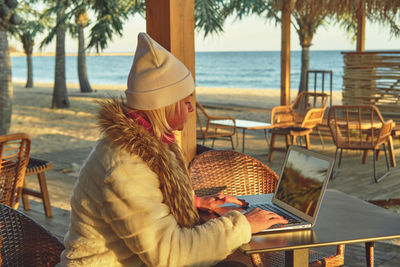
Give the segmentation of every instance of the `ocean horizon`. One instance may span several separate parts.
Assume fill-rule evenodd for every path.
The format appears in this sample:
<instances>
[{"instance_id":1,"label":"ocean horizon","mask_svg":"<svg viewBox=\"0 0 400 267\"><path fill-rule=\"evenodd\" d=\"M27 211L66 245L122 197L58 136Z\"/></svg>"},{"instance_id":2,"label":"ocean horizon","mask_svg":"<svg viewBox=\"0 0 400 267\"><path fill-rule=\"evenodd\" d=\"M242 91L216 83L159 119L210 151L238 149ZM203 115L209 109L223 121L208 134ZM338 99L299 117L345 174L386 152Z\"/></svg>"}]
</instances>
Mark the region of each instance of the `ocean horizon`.
<instances>
[{"instance_id":1,"label":"ocean horizon","mask_svg":"<svg viewBox=\"0 0 400 267\"><path fill-rule=\"evenodd\" d=\"M204 87L241 88L256 89L273 89L280 88L280 51L221 51L217 52L195 52L196 85ZM123 54L120 51L118 56L111 53L87 55L87 69L90 84L115 85L126 85L126 80L130 70L133 59L133 53ZM316 50L310 52L310 70L325 70L332 71L332 91L342 91L343 57L340 50ZM41 82L52 83L54 79L55 56L33 56L33 70L34 82ZM25 82L27 77L26 56L11 56L13 81ZM301 60L301 51L291 51L291 88L295 89L299 87ZM78 83L77 66L77 55L66 55L66 75L67 83ZM314 76L310 75L309 84L310 90L314 89ZM325 76L324 90L329 90L329 76ZM317 88L322 87L322 79L320 74L317 78Z\"/></svg>"}]
</instances>

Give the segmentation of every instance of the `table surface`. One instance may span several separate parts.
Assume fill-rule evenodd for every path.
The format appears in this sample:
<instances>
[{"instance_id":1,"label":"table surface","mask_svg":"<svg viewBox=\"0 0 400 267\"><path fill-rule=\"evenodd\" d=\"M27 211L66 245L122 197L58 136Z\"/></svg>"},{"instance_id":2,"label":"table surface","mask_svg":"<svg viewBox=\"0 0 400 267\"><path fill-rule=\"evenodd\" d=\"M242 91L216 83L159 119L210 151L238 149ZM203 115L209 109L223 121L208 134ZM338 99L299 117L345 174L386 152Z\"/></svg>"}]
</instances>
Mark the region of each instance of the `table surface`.
<instances>
[{"instance_id":1,"label":"table surface","mask_svg":"<svg viewBox=\"0 0 400 267\"><path fill-rule=\"evenodd\" d=\"M245 120L235 119L236 126L237 128L252 129L266 129L271 127L271 125L270 123L255 121ZM233 126L233 121L231 120L211 120L210 123L213 124L228 126Z\"/></svg>"},{"instance_id":2,"label":"table surface","mask_svg":"<svg viewBox=\"0 0 400 267\"><path fill-rule=\"evenodd\" d=\"M400 215L361 200L336 190L327 190L324 197L318 216L316 224L311 229L259 234L254 235L249 243L242 246L241 249L244 253L249 254L272 251L278 251L308 248L322 246L383 240L387 239L400 238ZM262 197L263 195L249 197ZM267 196L272 198L272 193Z\"/></svg>"}]
</instances>

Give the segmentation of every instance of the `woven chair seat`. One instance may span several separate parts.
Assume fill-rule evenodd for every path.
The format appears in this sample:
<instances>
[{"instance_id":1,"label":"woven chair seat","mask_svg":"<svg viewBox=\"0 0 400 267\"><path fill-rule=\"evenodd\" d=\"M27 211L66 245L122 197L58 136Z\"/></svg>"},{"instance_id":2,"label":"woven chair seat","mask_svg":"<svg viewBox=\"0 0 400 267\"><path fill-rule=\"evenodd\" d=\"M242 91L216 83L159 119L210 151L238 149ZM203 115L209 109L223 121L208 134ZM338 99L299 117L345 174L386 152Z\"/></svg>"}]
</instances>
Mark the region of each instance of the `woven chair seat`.
<instances>
[{"instance_id":1,"label":"woven chair seat","mask_svg":"<svg viewBox=\"0 0 400 267\"><path fill-rule=\"evenodd\" d=\"M1 248L0 261L2 266L54 266L60 262L60 255L64 248L63 244L55 237L45 229L30 218L16 210L12 209L6 205L0 204L0 232Z\"/></svg>"},{"instance_id":2,"label":"woven chair seat","mask_svg":"<svg viewBox=\"0 0 400 267\"><path fill-rule=\"evenodd\" d=\"M52 169L53 166L51 162L39 159L33 158L31 157L29 160L28 165L26 171L26 175L30 175L46 171Z\"/></svg>"},{"instance_id":3,"label":"woven chair seat","mask_svg":"<svg viewBox=\"0 0 400 267\"><path fill-rule=\"evenodd\" d=\"M372 145L374 144L364 142L356 141L349 141L343 140L342 142L339 138L337 142L339 146L340 147L344 149L357 150L367 150L380 149L380 144L377 146Z\"/></svg>"},{"instance_id":4,"label":"woven chair seat","mask_svg":"<svg viewBox=\"0 0 400 267\"><path fill-rule=\"evenodd\" d=\"M271 133L281 135L303 135L311 133L313 130L313 129L297 127L290 127L286 128L275 128L270 131Z\"/></svg>"}]
</instances>

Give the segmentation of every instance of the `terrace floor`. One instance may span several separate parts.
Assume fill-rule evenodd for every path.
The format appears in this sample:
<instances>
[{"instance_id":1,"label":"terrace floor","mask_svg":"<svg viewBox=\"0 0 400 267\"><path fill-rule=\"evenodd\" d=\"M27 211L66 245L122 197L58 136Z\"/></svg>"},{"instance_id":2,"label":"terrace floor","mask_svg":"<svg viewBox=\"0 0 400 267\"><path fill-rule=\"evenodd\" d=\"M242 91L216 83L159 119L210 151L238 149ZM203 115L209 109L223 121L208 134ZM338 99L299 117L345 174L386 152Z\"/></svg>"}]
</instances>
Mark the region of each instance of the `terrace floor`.
<instances>
[{"instance_id":1,"label":"terrace floor","mask_svg":"<svg viewBox=\"0 0 400 267\"><path fill-rule=\"evenodd\" d=\"M32 155L35 157L52 161L55 167L46 173L53 213L53 218L46 218L40 201L31 197L31 211L24 211L21 202L20 210L32 217L51 232L62 240L68 228L69 218L69 200L78 174L79 168L90 151L91 146L75 149L49 152ZM333 180L329 182L328 188L336 189L364 200L400 198L400 167L392 168L390 174L378 183L374 183L372 159L371 154L365 165L360 164L362 154L358 152L344 151L341 168ZM246 134L246 142L245 153L258 159L269 166L278 174L284 159L284 152L275 151L274 158L272 163L267 162L268 146L261 130L248 130ZM388 242L377 242L375 249L375 266L400 266L400 239ZM363 244L346 245L345 266L365 266L365 253ZM317 137L312 137L311 149L334 157L335 147L330 139L326 137L324 148ZM215 149L230 149L230 142L217 140L215 144ZM400 139L394 140L397 164L400 164ZM27 186L31 188L38 188L36 177L27 177ZM378 162L378 173L382 173L386 167L383 155ZM241 118L241 109L236 110L230 110L229 114L237 118ZM222 115L226 113L226 109L214 110L214 115ZM236 150L241 152L241 131L238 136L239 144ZM284 146L283 138L278 140L278 145ZM395 207L393 212L400 212L399 207ZM211 141L207 141L205 145L211 145ZM261 111L252 110L256 113Z\"/></svg>"}]
</instances>

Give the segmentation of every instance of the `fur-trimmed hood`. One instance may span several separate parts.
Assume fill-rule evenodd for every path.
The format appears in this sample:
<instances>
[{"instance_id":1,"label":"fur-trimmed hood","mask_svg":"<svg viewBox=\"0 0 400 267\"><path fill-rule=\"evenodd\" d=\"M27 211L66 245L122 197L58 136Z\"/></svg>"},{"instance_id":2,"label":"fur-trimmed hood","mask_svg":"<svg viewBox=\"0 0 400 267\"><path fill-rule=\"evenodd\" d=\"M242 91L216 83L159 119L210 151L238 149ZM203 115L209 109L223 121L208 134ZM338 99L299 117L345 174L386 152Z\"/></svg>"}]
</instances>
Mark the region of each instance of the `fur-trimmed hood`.
<instances>
[{"instance_id":1,"label":"fur-trimmed hood","mask_svg":"<svg viewBox=\"0 0 400 267\"><path fill-rule=\"evenodd\" d=\"M159 140L143 127L139 125L132 119L127 117L124 103L116 99L111 99L100 102L100 110L98 116L99 126L105 138L113 144L121 149L138 156L147 164L150 169L158 175L160 183L160 189L164 197L164 201L170 208L172 213L181 227L191 227L199 222L199 216L193 202L193 192L188 174L181 151L176 143L167 144ZM176 155L176 159L171 158L170 150Z\"/></svg>"}]
</instances>

